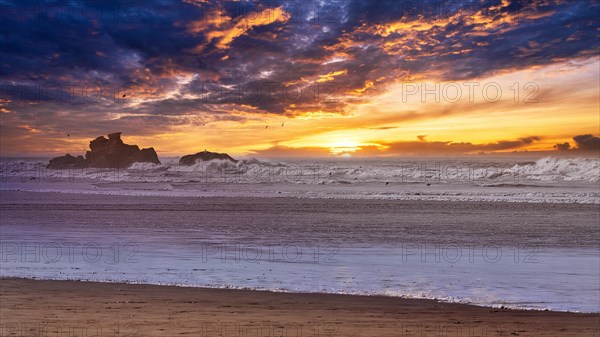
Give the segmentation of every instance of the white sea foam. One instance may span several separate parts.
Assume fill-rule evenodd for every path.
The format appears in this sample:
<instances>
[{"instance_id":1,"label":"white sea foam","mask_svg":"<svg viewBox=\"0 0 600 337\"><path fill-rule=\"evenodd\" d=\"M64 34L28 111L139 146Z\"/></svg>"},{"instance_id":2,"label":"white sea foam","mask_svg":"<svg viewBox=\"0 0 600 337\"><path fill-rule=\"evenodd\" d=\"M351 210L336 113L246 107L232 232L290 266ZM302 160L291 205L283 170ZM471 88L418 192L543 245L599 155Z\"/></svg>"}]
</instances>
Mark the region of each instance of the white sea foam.
<instances>
[{"instance_id":1,"label":"white sea foam","mask_svg":"<svg viewBox=\"0 0 600 337\"><path fill-rule=\"evenodd\" d=\"M206 260L199 259L199 251L187 251L181 246L168 249L160 248L161 254L157 255L151 250L141 250L135 256L137 263L119 264L92 263L84 261L61 259L57 263L43 264L17 261L13 255L0 268L0 277L22 277L26 278L147 284L230 289L244 289L261 291L345 294L372 296L376 295L414 299L432 299L454 303L464 303L493 307L580 312L600 312L597 300L600 295L600 289L593 286L598 276L598 255L582 249L569 251L556 249L540 250L535 257L544 263L516 264L510 255L493 263L482 261L471 262L466 260L453 263L424 262L415 257L402 262L400 249L375 247L358 251L342 248L338 249L335 264L313 263L298 263L294 261L269 261L265 259L259 263L243 261L224 263L220 257L212 256Z\"/></svg>"},{"instance_id":2,"label":"white sea foam","mask_svg":"<svg viewBox=\"0 0 600 337\"><path fill-rule=\"evenodd\" d=\"M154 193L158 195L189 196L206 195L198 191L215 190L216 185L223 196L252 191L256 196L278 194L282 196L364 198L422 200L461 200L600 203L600 193L597 186L600 181L600 158L565 158L551 157L526 159L505 157L501 158L466 157L462 158L425 158L282 160L243 159L236 163L220 160L197 163L191 166L179 166L177 158L163 158L163 164L137 163L126 169L93 169L53 170L44 168L47 162L42 160L2 160L0 164L0 175L3 189L35 190L65 192L125 194L134 195L138 191L145 196Z\"/></svg>"},{"instance_id":3,"label":"white sea foam","mask_svg":"<svg viewBox=\"0 0 600 337\"><path fill-rule=\"evenodd\" d=\"M575 181L600 182L600 159L584 158L566 158L546 157L536 161L535 164L523 165L516 165L512 168L513 174L517 174L522 176L528 180L534 180L550 182L555 181Z\"/></svg>"}]
</instances>

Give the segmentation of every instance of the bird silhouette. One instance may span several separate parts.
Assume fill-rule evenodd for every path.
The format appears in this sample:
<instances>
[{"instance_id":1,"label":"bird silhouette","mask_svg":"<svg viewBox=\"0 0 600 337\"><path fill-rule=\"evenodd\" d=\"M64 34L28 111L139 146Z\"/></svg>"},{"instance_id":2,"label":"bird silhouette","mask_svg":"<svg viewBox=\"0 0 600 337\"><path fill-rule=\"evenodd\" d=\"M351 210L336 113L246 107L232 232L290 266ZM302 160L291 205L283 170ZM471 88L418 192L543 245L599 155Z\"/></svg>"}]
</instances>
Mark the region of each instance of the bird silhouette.
<instances>
[{"instance_id":1,"label":"bird silhouette","mask_svg":"<svg viewBox=\"0 0 600 337\"><path fill-rule=\"evenodd\" d=\"M122 94L124 95L121 97L125 98L126 96L126 94Z\"/></svg>"},{"instance_id":2,"label":"bird silhouette","mask_svg":"<svg viewBox=\"0 0 600 337\"><path fill-rule=\"evenodd\" d=\"M269 126L268 125L264 128L267 129Z\"/></svg>"},{"instance_id":3,"label":"bird silhouette","mask_svg":"<svg viewBox=\"0 0 600 337\"><path fill-rule=\"evenodd\" d=\"M67 134L68 137L70 137L70 134Z\"/></svg>"},{"instance_id":4,"label":"bird silhouette","mask_svg":"<svg viewBox=\"0 0 600 337\"><path fill-rule=\"evenodd\" d=\"M431 186L430 182L429 184L428 182L426 186Z\"/></svg>"},{"instance_id":5,"label":"bird silhouette","mask_svg":"<svg viewBox=\"0 0 600 337\"><path fill-rule=\"evenodd\" d=\"M284 124L284 123L282 123L281 125L283 128Z\"/></svg>"},{"instance_id":6,"label":"bird silhouette","mask_svg":"<svg viewBox=\"0 0 600 337\"><path fill-rule=\"evenodd\" d=\"M385 186L386 184L386 186L389 185L390 182L386 182Z\"/></svg>"}]
</instances>

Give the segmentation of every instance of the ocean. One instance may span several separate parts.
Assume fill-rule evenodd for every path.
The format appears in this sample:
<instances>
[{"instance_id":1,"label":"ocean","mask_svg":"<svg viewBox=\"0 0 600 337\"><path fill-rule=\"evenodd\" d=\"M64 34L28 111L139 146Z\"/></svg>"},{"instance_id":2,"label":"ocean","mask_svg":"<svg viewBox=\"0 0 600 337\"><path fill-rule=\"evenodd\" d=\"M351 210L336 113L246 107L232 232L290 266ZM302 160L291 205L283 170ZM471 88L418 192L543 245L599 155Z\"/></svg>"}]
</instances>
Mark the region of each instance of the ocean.
<instances>
[{"instance_id":1,"label":"ocean","mask_svg":"<svg viewBox=\"0 0 600 337\"><path fill-rule=\"evenodd\" d=\"M0 277L14 277L176 285L190 287L233 288L289 292L309 292L391 296L409 298L429 298L484 306L600 313L600 207L600 159L592 158L471 157L460 158L312 159L244 159L237 163L215 161L187 167L177 166L177 158L165 158L162 165L136 164L126 169L48 170L44 158L2 158L1 165Z\"/></svg>"}]
</instances>

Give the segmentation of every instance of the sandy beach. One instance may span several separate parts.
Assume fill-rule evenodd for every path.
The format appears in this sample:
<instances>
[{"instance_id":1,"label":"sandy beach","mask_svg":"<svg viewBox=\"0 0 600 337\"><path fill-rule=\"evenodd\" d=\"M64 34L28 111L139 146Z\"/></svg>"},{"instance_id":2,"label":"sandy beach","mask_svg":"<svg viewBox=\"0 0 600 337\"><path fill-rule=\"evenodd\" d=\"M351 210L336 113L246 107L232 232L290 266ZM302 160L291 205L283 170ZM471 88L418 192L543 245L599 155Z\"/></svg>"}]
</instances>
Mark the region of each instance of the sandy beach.
<instances>
[{"instance_id":1,"label":"sandy beach","mask_svg":"<svg viewBox=\"0 0 600 337\"><path fill-rule=\"evenodd\" d=\"M496 309L457 304L440 303L432 300L410 300L397 298L314 294L293 294L236 290L221 290L162 286L12 279L1 279L1 299L0 314L2 322L2 336L42 336L34 332L44 332L52 336L80 336L84 330L91 336L113 336L119 331L118 336L362 336L384 337L411 336L562 336L590 337L598 336L599 314L584 314Z\"/></svg>"},{"instance_id":2,"label":"sandy beach","mask_svg":"<svg viewBox=\"0 0 600 337\"><path fill-rule=\"evenodd\" d=\"M433 202L369 200L219 197L189 198L2 191L1 198L3 260L0 293L1 336L245 336L525 336L598 336L600 317L596 312L587 314L538 310L515 310L489 304L481 306L393 296L367 296L345 295L345 291L385 292L391 289L433 289L439 287L448 294L478 295L470 289L496 294L492 301L518 299L516 306L553 306L552 298L572 306L589 295L587 307L594 311L594 289L586 295L554 295L572 288L583 289L598 275L585 259L597 246L597 205L482 202ZM287 243L303 248L331 243L338 247L335 263L298 263L290 260L232 261L232 251L225 251L226 262L217 253L203 257L203 242L220 242L235 247L236 242L260 249L270 244ZM450 261L421 260L416 252L403 257L401 247L406 241L412 244L497 245L506 253L500 261ZM56 257L53 248L68 241L75 247L88 241L101 246L102 259L90 261L77 252ZM135 240L140 248L135 263L125 263L127 250L122 251L117 264L107 247ZM540 247L539 263L527 264L513 259L511 247ZM201 285L224 286L244 285L254 289L290 286L283 292L205 288ZM163 282L194 286L186 287L151 285ZM584 253L568 257L575 246ZM79 279L104 281L100 283L75 281ZM62 281L34 280L30 278L50 278ZM538 277L549 270L552 277ZM575 279L568 273L579 273ZM133 285L122 282L146 283Z\"/></svg>"}]
</instances>

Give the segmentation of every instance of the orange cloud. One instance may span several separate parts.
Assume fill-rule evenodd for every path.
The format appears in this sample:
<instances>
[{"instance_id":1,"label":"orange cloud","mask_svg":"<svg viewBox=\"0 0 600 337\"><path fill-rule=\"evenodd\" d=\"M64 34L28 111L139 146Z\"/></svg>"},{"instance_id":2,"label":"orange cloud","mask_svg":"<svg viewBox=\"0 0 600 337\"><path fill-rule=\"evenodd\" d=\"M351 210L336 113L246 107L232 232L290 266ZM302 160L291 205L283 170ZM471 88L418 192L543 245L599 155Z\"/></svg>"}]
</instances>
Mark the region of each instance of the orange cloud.
<instances>
[{"instance_id":1,"label":"orange cloud","mask_svg":"<svg viewBox=\"0 0 600 337\"><path fill-rule=\"evenodd\" d=\"M316 82L321 83L331 81L335 79L335 77L342 75L347 74L347 70L340 70L342 71L338 71L330 72L324 75L319 75L319 77Z\"/></svg>"},{"instance_id":2,"label":"orange cloud","mask_svg":"<svg viewBox=\"0 0 600 337\"><path fill-rule=\"evenodd\" d=\"M255 27L264 26L277 22L287 22L292 16L281 7L275 8L268 8L256 13L252 13L234 20L219 10L214 11L201 20L194 22L188 26L188 31L196 34L203 33L208 41L217 40L216 47L220 49L226 49L237 38L247 33ZM196 51L202 51L205 47L201 45L196 47Z\"/></svg>"},{"instance_id":3,"label":"orange cloud","mask_svg":"<svg viewBox=\"0 0 600 337\"><path fill-rule=\"evenodd\" d=\"M370 88L372 88L374 86L374 82L372 81L367 81L364 86L363 88L355 89L354 92L356 94L361 94L363 93Z\"/></svg>"},{"instance_id":4,"label":"orange cloud","mask_svg":"<svg viewBox=\"0 0 600 337\"><path fill-rule=\"evenodd\" d=\"M391 23L387 25L377 25L374 30L375 33L384 37L387 37L392 34L395 33L411 32L418 31L418 32L430 30L435 27L443 27L450 23L452 18L449 20L436 20L431 22L427 22L422 20L407 21L403 20Z\"/></svg>"},{"instance_id":5,"label":"orange cloud","mask_svg":"<svg viewBox=\"0 0 600 337\"><path fill-rule=\"evenodd\" d=\"M294 157L307 157L349 154L361 157L407 155L428 155L451 154L458 155L484 153L493 153L510 152L524 150L529 146L540 141L540 137L532 136L524 137L512 140L501 140L488 143L455 142L451 141L442 141L430 142L425 140L425 136L419 136L419 141L403 141L375 144L356 145L352 147L348 146L328 147L291 147L278 145L266 149L253 151L251 152L256 155L267 156Z\"/></svg>"}]
</instances>

